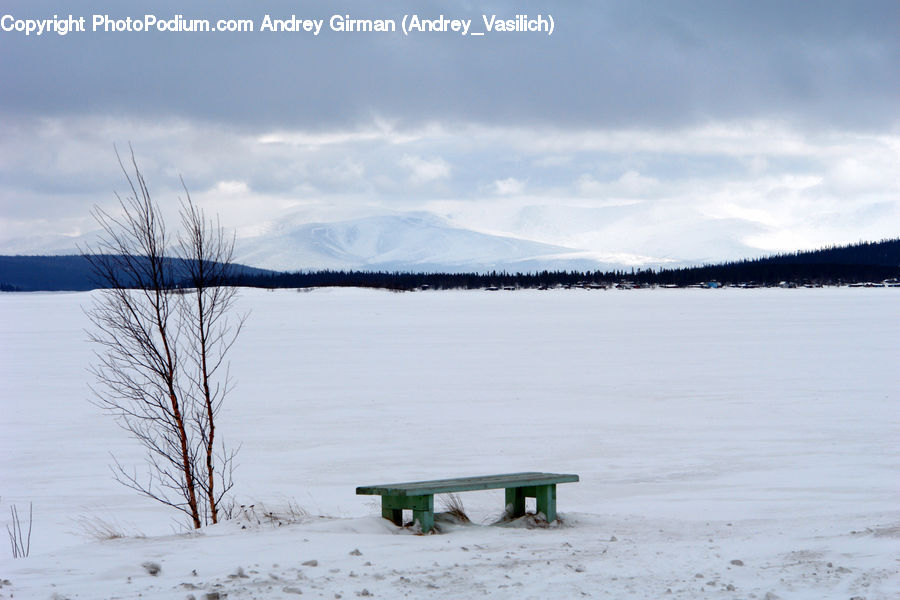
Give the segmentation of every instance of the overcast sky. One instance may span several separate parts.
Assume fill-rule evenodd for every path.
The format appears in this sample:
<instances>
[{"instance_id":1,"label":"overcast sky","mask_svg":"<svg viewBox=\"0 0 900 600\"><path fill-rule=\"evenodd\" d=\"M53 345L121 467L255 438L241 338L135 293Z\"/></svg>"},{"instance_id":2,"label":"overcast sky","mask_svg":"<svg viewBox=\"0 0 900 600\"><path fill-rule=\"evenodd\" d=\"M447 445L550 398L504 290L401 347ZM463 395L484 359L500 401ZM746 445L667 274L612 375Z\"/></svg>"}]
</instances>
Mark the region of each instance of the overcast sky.
<instances>
[{"instance_id":1,"label":"overcast sky","mask_svg":"<svg viewBox=\"0 0 900 600\"><path fill-rule=\"evenodd\" d=\"M900 235L900 2L711 1L707 2L444 2L162 1L58 2L4 0L0 13L8 25L22 19L85 16L88 31L64 35L0 31L0 249L23 249L38 236L73 235L92 229L88 212L93 204L109 206L123 186L112 146L132 143L158 202L174 205L182 173L194 197L245 236L281 219L327 220L388 211L429 210L466 227L596 251L685 260L732 257ZM404 14L472 20L471 31L485 31L482 17L553 16L554 33L367 33L330 31L331 15L402 21ZM94 14L117 18L253 19L257 31L264 17L324 19L321 33L91 32Z\"/></svg>"}]
</instances>

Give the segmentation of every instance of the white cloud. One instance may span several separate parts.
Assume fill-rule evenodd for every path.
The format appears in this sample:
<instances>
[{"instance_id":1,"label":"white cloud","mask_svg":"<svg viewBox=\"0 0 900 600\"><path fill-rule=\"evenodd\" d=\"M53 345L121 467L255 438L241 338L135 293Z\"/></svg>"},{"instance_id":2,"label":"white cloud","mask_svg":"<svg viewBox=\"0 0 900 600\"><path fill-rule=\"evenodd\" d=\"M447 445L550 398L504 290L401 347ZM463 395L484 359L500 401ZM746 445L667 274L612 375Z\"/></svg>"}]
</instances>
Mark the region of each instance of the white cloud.
<instances>
[{"instance_id":1,"label":"white cloud","mask_svg":"<svg viewBox=\"0 0 900 600\"><path fill-rule=\"evenodd\" d=\"M525 183L522 181L513 177L500 180L495 180L492 185L492 188L495 194L502 196L512 196L522 194L525 188Z\"/></svg>"},{"instance_id":2,"label":"white cloud","mask_svg":"<svg viewBox=\"0 0 900 600\"><path fill-rule=\"evenodd\" d=\"M617 179L617 184L626 195L639 197L656 191L659 182L655 178L644 176L634 170L629 170Z\"/></svg>"},{"instance_id":3,"label":"white cloud","mask_svg":"<svg viewBox=\"0 0 900 600\"><path fill-rule=\"evenodd\" d=\"M259 135L255 138L256 142L262 145L318 148L329 146L365 143L407 144L414 142L426 135L433 136L439 133L438 127L428 126L415 131L397 129L394 125L387 121L377 119L371 125L354 129L339 129L328 131L316 131L280 130L272 131Z\"/></svg>"},{"instance_id":4,"label":"white cloud","mask_svg":"<svg viewBox=\"0 0 900 600\"><path fill-rule=\"evenodd\" d=\"M606 194L607 185L599 181L592 175L585 173L580 176L575 182L574 187L578 194L582 196L601 196Z\"/></svg>"},{"instance_id":5,"label":"white cloud","mask_svg":"<svg viewBox=\"0 0 900 600\"><path fill-rule=\"evenodd\" d=\"M212 191L216 193L229 195L244 194L248 193L250 189L246 182L240 181L229 180L227 181L218 181Z\"/></svg>"},{"instance_id":6,"label":"white cloud","mask_svg":"<svg viewBox=\"0 0 900 600\"><path fill-rule=\"evenodd\" d=\"M449 178L451 170L448 162L439 157L428 159L413 155L406 154L400 159L399 164L410 171L409 180L415 184L427 183L436 180Z\"/></svg>"},{"instance_id":7,"label":"white cloud","mask_svg":"<svg viewBox=\"0 0 900 600\"><path fill-rule=\"evenodd\" d=\"M572 156L560 155L548 155L537 158L533 163L535 167L543 168L564 166L572 163Z\"/></svg>"},{"instance_id":8,"label":"white cloud","mask_svg":"<svg viewBox=\"0 0 900 600\"><path fill-rule=\"evenodd\" d=\"M573 184L574 191L580 196L595 198L599 200L617 200L619 204L659 195L662 191L659 181L652 177L645 176L635 170L631 169L623 173L613 181L600 181L590 174L586 173L579 176Z\"/></svg>"}]
</instances>

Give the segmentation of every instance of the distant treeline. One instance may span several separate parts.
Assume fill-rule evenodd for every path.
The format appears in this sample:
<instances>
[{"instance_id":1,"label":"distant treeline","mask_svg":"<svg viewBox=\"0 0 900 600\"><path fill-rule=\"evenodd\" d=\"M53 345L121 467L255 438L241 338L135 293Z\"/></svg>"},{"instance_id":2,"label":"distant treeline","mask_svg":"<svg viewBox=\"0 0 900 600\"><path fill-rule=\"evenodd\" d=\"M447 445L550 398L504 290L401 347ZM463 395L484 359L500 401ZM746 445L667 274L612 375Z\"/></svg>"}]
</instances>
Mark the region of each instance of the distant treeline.
<instances>
[{"instance_id":1,"label":"distant treeline","mask_svg":"<svg viewBox=\"0 0 900 600\"><path fill-rule=\"evenodd\" d=\"M783 283L827 285L879 282L900 276L900 238L874 242L865 242L844 246L833 246L817 250L778 254L773 256L686 268L639 271L635 276L637 282L650 284L687 286L713 281L726 285L753 284L764 286L774 286Z\"/></svg>"},{"instance_id":2,"label":"distant treeline","mask_svg":"<svg viewBox=\"0 0 900 600\"><path fill-rule=\"evenodd\" d=\"M92 270L90 263L83 255L28 256L0 256L0 291L84 291L98 288L99 284ZM178 278L183 278L186 271L180 259L169 259L172 261L173 287L178 287ZM272 272L234 264L235 275L251 274L258 275Z\"/></svg>"},{"instance_id":3,"label":"distant treeline","mask_svg":"<svg viewBox=\"0 0 900 600\"><path fill-rule=\"evenodd\" d=\"M715 282L722 285L776 286L782 284L838 285L871 282L900 278L900 238L876 242L868 242L717 264L673 269L641 269L585 272L575 271L543 271L535 273L433 273L338 271L331 270L289 273L245 274L235 277L234 283L241 286L269 288L344 287L368 287L397 290L434 289L532 288L586 285L609 286L617 284L691 286Z\"/></svg>"},{"instance_id":4,"label":"distant treeline","mask_svg":"<svg viewBox=\"0 0 900 600\"><path fill-rule=\"evenodd\" d=\"M709 284L758 286L797 285L842 285L900 279L900 238L874 242L867 242L703 266L668 269L638 269L607 271L544 271L533 273L430 273L321 270L304 272L277 272L236 265L229 281L232 285L265 288L364 287L398 290L431 289L542 288L573 286L647 286L662 285L684 287ZM97 287L85 257L76 256L0 256L0 291L90 290Z\"/></svg>"}]
</instances>

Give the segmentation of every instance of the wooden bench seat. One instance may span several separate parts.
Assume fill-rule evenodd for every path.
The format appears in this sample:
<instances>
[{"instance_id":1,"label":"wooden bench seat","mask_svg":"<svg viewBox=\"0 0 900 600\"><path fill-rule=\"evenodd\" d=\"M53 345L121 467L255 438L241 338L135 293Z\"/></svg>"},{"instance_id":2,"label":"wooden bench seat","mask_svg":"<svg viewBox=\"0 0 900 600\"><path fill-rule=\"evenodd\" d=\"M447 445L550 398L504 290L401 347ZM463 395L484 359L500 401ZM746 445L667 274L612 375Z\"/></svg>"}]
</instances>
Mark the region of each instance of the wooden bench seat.
<instances>
[{"instance_id":1,"label":"wooden bench seat","mask_svg":"<svg viewBox=\"0 0 900 600\"><path fill-rule=\"evenodd\" d=\"M382 516L401 526L403 509L413 510L413 519L418 521L424 534L434 528L434 494L504 488L506 491L506 510L513 518L525 515L525 498L532 497L536 499L537 511L544 514L548 523L557 520L556 503L556 485L562 483L579 482L579 475L530 472L411 482L356 487L357 495L380 495L382 499Z\"/></svg>"}]
</instances>

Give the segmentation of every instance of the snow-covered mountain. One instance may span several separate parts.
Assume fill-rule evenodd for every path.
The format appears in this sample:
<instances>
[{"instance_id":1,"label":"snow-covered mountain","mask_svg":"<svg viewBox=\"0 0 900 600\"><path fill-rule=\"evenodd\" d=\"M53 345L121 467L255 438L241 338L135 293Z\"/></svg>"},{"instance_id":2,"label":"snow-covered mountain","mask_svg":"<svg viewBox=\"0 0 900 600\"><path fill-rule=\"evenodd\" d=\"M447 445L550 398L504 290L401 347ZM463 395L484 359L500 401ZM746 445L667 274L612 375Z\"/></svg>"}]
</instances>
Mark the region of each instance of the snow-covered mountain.
<instances>
[{"instance_id":1,"label":"snow-covered mountain","mask_svg":"<svg viewBox=\"0 0 900 600\"><path fill-rule=\"evenodd\" d=\"M511 237L492 235L461 228L431 213L416 212L371 216L344 221L295 224L289 218L260 235L237 240L235 259L240 263L277 270L342 269L448 271L516 270L617 268L621 265L602 262L588 254L575 249Z\"/></svg>"},{"instance_id":2,"label":"snow-covered mountain","mask_svg":"<svg viewBox=\"0 0 900 600\"><path fill-rule=\"evenodd\" d=\"M325 269L343 269L458 272L501 270L525 272L544 270L614 270L653 263L653 259L628 253L602 255L576 248L539 242L523 237L490 234L463 227L430 212L373 213L344 220L316 219L316 214L301 211L270 222L243 229L254 234L237 237L234 257L236 262L258 268L291 271ZM0 255L77 255L79 247L89 247L96 243L99 231L94 230L77 235L44 235L0 241Z\"/></svg>"}]
</instances>

